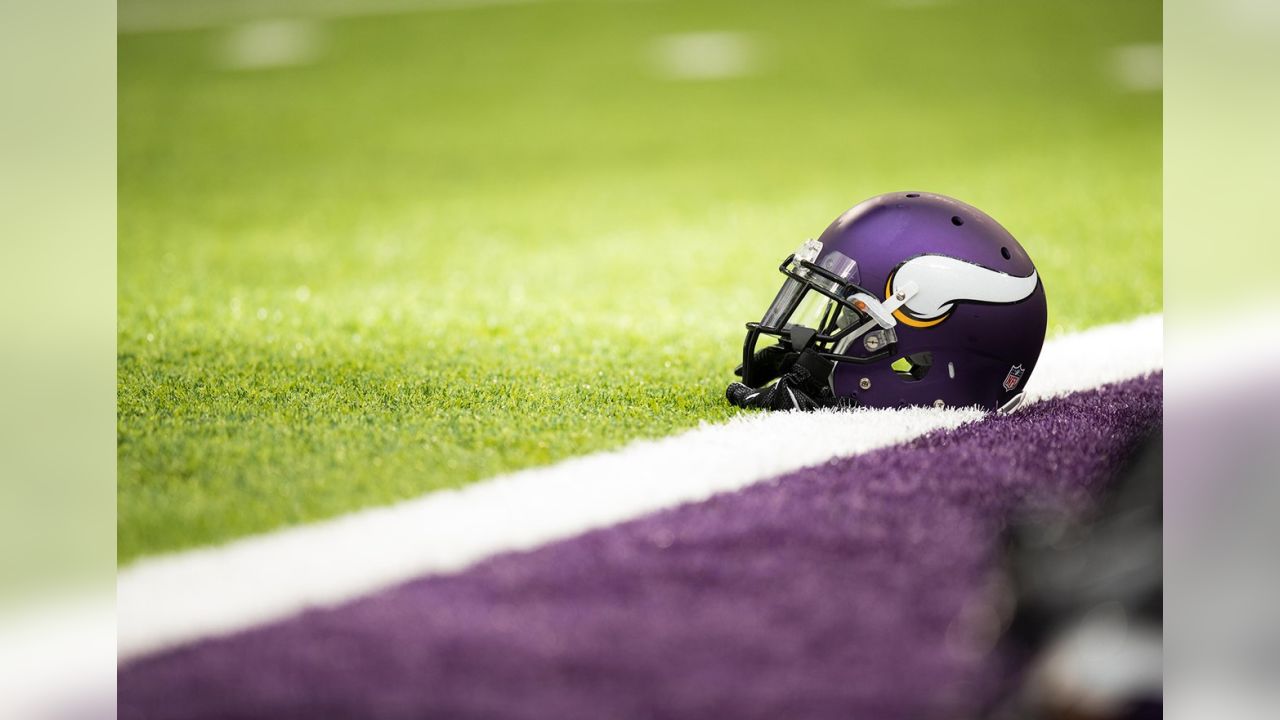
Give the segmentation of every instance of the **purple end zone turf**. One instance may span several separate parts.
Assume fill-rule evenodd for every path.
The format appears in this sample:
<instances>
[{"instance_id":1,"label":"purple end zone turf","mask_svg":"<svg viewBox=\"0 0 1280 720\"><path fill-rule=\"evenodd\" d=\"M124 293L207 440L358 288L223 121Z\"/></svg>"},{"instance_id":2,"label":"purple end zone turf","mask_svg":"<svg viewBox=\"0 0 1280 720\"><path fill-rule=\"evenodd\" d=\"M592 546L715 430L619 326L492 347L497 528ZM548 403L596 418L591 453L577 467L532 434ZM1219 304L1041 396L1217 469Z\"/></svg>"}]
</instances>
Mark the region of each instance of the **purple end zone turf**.
<instances>
[{"instance_id":1,"label":"purple end zone turf","mask_svg":"<svg viewBox=\"0 0 1280 720\"><path fill-rule=\"evenodd\" d=\"M989 609L996 564L996 540L1004 519L1028 503L1056 505L1086 501L1100 490L1141 440L1162 422L1162 378L1157 375L1051 401L884 450L794 473L765 483L527 552L498 557L456 575L425 578L342 606L145 658L120 669L117 706L121 718L827 718L955 718L979 706L1000 680L1000 657L990 649L997 623Z\"/></svg>"}]
</instances>

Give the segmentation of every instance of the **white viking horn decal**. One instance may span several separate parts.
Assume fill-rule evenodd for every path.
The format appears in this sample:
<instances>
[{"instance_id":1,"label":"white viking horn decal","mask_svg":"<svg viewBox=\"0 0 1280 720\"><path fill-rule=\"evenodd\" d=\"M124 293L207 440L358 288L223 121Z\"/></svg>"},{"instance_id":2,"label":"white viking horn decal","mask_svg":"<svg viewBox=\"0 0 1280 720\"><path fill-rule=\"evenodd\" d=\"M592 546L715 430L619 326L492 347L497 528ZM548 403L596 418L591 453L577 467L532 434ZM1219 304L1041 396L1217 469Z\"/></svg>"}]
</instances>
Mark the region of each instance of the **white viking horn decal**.
<instances>
[{"instance_id":1,"label":"white viking horn decal","mask_svg":"<svg viewBox=\"0 0 1280 720\"><path fill-rule=\"evenodd\" d=\"M918 327L925 327L941 322L952 309L955 302L967 301L1004 304L1015 303L1027 299L1034 291L1039 280L1034 269L1028 277L1014 276L958 259L937 255L923 255L911 259L898 268L891 281L890 295L899 286L909 281L915 282L919 289L896 314L900 320Z\"/></svg>"}]
</instances>

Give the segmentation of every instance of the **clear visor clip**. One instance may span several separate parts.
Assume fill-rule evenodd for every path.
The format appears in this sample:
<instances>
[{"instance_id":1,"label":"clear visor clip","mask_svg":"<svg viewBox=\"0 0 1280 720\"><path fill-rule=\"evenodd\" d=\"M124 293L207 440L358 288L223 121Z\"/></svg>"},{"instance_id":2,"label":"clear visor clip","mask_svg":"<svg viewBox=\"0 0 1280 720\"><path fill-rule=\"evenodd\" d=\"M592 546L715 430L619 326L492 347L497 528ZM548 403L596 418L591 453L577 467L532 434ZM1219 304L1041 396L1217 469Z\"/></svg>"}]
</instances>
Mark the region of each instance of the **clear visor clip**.
<instances>
[{"instance_id":1,"label":"clear visor clip","mask_svg":"<svg viewBox=\"0 0 1280 720\"><path fill-rule=\"evenodd\" d=\"M893 313L912 298L920 290L915 282L907 282L902 284L893 295L882 302L872 296L862 293L855 293L850 299L854 305L867 314L871 318L842 340L837 347L837 352L844 353L859 337L868 336L863 345L869 350L875 351L897 341L896 331L892 330L898 323ZM875 333L870 333L877 324L884 330ZM871 339L874 334L877 339Z\"/></svg>"},{"instance_id":2,"label":"clear visor clip","mask_svg":"<svg viewBox=\"0 0 1280 720\"><path fill-rule=\"evenodd\" d=\"M893 313L911 299L920 290L915 282L909 281L898 287L895 293L882 302L872 296L862 293L856 293L850 299L854 302L855 306L867 313L879 327L887 329L895 327L897 323Z\"/></svg>"}]
</instances>

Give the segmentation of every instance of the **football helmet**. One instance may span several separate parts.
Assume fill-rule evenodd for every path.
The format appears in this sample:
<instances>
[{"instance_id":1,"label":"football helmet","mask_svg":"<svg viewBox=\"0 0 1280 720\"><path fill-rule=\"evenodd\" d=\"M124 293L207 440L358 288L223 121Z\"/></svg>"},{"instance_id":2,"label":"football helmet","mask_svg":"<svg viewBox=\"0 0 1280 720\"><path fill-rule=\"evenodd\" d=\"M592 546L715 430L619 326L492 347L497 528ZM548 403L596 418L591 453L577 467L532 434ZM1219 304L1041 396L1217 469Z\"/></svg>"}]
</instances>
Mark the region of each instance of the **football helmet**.
<instances>
[{"instance_id":1,"label":"football helmet","mask_svg":"<svg viewBox=\"0 0 1280 720\"><path fill-rule=\"evenodd\" d=\"M903 407L910 405L972 407L1009 411L1017 406L1041 352L1046 329L1046 299L1041 278L1026 251L1009 232L981 210L944 195L913 191L885 194L860 203L837 218L816 240L808 240L778 266L786 280L759 322L748 323L741 365L736 371L743 381L727 388L728 401L743 407L801 410L832 406Z\"/></svg>"}]
</instances>

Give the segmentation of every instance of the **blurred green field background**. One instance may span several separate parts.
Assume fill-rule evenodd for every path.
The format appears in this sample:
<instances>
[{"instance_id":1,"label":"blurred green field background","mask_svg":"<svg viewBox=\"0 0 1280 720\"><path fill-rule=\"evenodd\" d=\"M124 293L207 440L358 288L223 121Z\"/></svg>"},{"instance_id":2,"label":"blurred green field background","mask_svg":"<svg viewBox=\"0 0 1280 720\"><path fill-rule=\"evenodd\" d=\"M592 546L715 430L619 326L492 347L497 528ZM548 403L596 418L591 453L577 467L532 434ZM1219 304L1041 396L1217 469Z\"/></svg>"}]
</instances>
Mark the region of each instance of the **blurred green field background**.
<instances>
[{"instance_id":1,"label":"blurred green field background","mask_svg":"<svg viewBox=\"0 0 1280 720\"><path fill-rule=\"evenodd\" d=\"M918 188L953 195L987 210L1018 236L1037 262L1049 296L1051 334L1161 309L1161 94L1134 81L1133 52L1160 42L1160 2L1006 0L1001 2L575 2L552 1L159 32L122 32L119 38L118 552L120 561L317 519L732 416L721 394L740 351L743 322L758 318L780 282L777 261L850 205L880 192ZM254 36L296 46L282 63L253 55Z\"/></svg>"}]
</instances>

